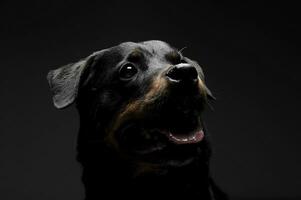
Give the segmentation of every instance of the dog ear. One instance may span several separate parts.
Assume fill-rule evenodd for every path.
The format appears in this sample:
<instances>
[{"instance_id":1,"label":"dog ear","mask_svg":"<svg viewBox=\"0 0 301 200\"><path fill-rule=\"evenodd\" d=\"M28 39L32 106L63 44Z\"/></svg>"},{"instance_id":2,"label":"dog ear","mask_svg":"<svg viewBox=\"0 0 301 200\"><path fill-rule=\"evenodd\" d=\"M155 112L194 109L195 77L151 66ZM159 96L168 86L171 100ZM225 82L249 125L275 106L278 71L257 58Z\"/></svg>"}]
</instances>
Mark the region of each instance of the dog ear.
<instances>
[{"instance_id":1,"label":"dog ear","mask_svg":"<svg viewBox=\"0 0 301 200\"><path fill-rule=\"evenodd\" d=\"M59 109L62 109L72 104L75 100L78 92L78 88L81 76L93 58L101 52L96 52L86 58L79 61L78 62L69 64L61 67L57 69L49 71L47 75L47 79L51 90L53 94L53 102L55 107Z\"/></svg>"}]
</instances>

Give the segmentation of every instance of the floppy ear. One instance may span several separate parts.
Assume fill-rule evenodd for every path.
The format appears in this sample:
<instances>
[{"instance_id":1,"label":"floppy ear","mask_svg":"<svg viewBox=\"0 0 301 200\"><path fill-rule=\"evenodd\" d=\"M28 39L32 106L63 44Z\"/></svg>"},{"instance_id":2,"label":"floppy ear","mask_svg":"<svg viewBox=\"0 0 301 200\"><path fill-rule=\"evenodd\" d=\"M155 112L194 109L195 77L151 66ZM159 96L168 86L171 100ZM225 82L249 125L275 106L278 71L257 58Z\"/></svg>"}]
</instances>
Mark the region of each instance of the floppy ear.
<instances>
[{"instance_id":1,"label":"floppy ear","mask_svg":"<svg viewBox=\"0 0 301 200\"><path fill-rule=\"evenodd\" d=\"M49 71L47 77L50 88L53 94L53 102L55 107L59 109L65 108L74 102L76 98L78 92L78 88L80 80L80 78L83 73L83 72L95 55L99 54L99 52L96 52L86 58L79 61L78 62L69 64L57 69Z\"/></svg>"}]
</instances>

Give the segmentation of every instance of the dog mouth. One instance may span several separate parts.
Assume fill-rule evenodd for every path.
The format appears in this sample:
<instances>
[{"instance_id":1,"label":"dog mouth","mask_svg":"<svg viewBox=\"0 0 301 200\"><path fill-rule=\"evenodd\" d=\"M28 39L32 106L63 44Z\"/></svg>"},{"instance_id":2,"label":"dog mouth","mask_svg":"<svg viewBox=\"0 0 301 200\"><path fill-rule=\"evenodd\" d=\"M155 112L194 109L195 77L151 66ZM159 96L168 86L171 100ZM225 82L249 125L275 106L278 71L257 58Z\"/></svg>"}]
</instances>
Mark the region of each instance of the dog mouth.
<instances>
[{"instance_id":1,"label":"dog mouth","mask_svg":"<svg viewBox=\"0 0 301 200\"><path fill-rule=\"evenodd\" d=\"M133 157L138 160L154 163L167 163L167 161L172 161L172 163L189 163L203 151L201 147L206 136L201 116L203 109L203 101L197 96L191 96L183 99L183 97L162 99L156 104L152 104L145 108L147 110L141 118L130 118L126 121L118 128L117 139L121 149L124 153Z\"/></svg>"},{"instance_id":2,"label":"dog mouth","mask_svg":"<svg viewBox=\"0 0 301 200\"><path fill-rule=\"evenodd\" d=\"M197 130L191 131L187 133L184 132L180 133L169 131L165 131L163 130L159 132L161 132L167 136L170 141L176 144L190 144L197 143L203 140L204 136L204 132L203 129L199 129Z\"/></svg>"},{"instance_id":3,"label":"dog mouth","mask_svg":"<svg viewBox=\"0 0 301 200\"><path fill-rule=\"evenodd\" d=\"M150 127L135 123L129 124L121 129L119 136L119 143L121 147L125 153L137 159L142 160L153 163L163 163L167 164L168 162L182 164L186 164L190 163L193 159L199 152L199 144L205 139L205 134L202 126L200 123L197 127L189 129L180 129L180 130L173 128L158 128Z\"/></svg>"}]
</instances>

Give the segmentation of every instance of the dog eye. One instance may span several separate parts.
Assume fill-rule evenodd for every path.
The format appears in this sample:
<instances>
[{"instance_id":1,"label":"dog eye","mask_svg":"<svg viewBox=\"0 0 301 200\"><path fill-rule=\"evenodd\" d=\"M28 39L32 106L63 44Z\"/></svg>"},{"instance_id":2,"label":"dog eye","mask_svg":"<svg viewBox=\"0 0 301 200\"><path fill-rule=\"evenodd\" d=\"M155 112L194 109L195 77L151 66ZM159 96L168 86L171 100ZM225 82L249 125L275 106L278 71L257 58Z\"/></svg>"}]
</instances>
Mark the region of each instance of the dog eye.
<instances>
[{"instance_id":1,"label":"dog eye","mask_svg":"<svg viewBox=\"0 0 301 200\"><path fill-rule=\"evenodd\" d=\"M120 68L119 73L120 79L125 80L129 80L134 77L137 73L138 71L136 67L132 64L126 64L124 65Z\"/></svg>"}]
</instances>

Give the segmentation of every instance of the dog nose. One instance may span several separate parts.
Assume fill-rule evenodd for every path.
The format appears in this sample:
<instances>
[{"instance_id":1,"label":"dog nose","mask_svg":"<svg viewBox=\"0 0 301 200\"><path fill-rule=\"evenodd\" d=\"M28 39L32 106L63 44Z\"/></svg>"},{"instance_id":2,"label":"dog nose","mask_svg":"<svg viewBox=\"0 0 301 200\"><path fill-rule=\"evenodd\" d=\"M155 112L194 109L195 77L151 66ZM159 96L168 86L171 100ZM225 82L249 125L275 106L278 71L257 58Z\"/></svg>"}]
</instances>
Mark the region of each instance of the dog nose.
<instances>
[{"instance_id":1,"label":"dog nose","mask_svg":"<svg viewBox=\"0 0 301 200\"><path fill-rule=\"evenodd\" d=\"M171 68L167 71L166 75L171 81L178 82L197 82L198 80L198 73L195 67L189 64L185 63L181 63L181 64L176 65Z\"/></svg>"}]
</instances>

